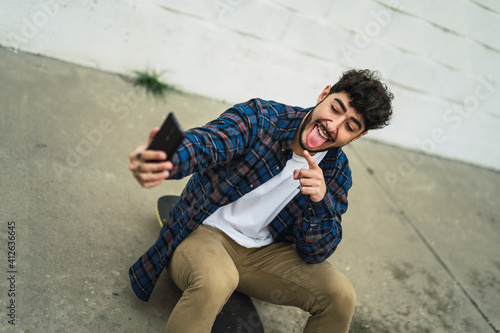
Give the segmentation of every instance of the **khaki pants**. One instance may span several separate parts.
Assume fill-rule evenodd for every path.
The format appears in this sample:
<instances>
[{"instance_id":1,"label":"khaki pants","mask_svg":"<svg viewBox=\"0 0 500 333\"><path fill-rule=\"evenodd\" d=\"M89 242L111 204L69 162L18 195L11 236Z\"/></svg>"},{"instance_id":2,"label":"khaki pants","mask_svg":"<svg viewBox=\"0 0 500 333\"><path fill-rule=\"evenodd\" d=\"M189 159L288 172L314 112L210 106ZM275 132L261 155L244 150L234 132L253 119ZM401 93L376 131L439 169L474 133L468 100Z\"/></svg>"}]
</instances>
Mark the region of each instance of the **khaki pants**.
<instances>
[{"instance_id":1,"label":"khaki pants","mask_svg":"<svg viewBox=\"0 0 500 333\"><path fill-rule=\"evenodd\" d=\"M168 271L171 278L184 293L172 312L164 332L171 333L209 333L217 315L235 290L261 300L276 304L298 307L312 314L309 318L304 332L348 332L350 322L354 312L355 302L355 294L352 286L345 276L328 261L317 264L306 264L298 255L293 244L282 242L276 243L260 248L245 248L236 243L221 231L215 228L202 225L189 235L176 249L168 266Z\"/></svg>"}]
</instances>

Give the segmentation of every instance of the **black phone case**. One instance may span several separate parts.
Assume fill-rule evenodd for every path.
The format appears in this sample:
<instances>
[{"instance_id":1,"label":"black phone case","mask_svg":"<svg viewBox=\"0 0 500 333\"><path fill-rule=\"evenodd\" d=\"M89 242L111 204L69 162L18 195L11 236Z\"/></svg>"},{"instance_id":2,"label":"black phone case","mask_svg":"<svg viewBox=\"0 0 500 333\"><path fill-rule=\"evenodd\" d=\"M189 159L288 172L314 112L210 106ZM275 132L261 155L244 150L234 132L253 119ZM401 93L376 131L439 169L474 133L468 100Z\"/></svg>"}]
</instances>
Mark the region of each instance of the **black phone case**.
<instances>
[{"instance_id":1,"label":"black phone case","mask_svg":"<svg viewBox=\"0 0 500 333\"><path fill-rule=\"evenodd\" d=\"M167 153L167 160L171 160L171 158L178 148L185 136L183 131L175 117L174 113L169 113L166 119L163 123L159 131L155 136L148 148L150 150L161 150Z\"/></svg>"}]
</instances>

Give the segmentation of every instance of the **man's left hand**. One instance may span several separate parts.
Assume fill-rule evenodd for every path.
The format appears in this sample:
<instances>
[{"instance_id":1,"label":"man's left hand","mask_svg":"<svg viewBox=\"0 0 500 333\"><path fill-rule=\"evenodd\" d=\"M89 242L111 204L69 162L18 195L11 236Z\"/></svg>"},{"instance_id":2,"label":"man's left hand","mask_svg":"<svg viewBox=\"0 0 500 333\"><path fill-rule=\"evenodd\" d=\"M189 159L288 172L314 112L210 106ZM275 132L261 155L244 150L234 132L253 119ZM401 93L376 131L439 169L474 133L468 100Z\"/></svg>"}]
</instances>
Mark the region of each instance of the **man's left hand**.
<instances>
[{"instance_id":1,"label":"man's left hand","mask_svg":"<svg viewBox=\"0 0 500 333\"><path fill-rule=\"evenodd\" d=\"M294 179L299 180L301 187L301 193L305 195L309 195L312 201L317 202L321 201L326 194L327 189L322 170L307 150L304 150L303 154L308 163L309 167L308 169L295 169L293 175Z\"/></svg>"}]
</instances>

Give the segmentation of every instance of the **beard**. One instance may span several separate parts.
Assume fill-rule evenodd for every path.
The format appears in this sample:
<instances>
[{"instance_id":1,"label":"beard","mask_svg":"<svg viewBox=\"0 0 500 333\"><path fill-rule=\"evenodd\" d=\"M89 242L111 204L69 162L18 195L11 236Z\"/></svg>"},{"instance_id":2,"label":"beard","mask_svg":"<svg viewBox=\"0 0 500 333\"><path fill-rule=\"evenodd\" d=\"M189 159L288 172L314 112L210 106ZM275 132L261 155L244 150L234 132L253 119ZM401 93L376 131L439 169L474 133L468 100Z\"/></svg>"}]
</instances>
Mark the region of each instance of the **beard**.
<instances>
[{"instance_id":1,"label":"beard","mask_svg":"<svg viewBox=\"0 0 500 333\"><path fill-rule=\"evenodd\" d=\"M333 146L318 149L314 149L308 148L303 138L303 134L305 130L312 121L312 115L317 105L319 105L321 102L311 109L311 111L305 116L304 120L299 129L299 143L302 149L307 151L311 153L316 153L326 151L337 148L338 147L331 147Z\"/></svg>"}]
</instances>

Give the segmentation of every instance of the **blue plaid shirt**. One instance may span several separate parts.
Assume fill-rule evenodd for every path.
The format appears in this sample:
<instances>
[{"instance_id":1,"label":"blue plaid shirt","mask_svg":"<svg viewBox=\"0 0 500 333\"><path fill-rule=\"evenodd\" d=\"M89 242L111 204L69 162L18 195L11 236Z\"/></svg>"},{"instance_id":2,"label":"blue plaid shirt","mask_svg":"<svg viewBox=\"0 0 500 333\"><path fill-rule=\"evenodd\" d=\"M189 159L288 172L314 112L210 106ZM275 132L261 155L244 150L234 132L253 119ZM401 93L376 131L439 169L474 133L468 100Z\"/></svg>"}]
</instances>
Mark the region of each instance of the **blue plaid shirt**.
<instances>
[{"instance_id":1,"label":"blue plaid shirt","mask_svg":"<svg viewBox=\"0 0 500 333\"><path fill-rule=\"evenodd\" d=\"M210 215L220 207L236 200L280 173L292 155L291 141L304 116L312 109L304 109L258 99L254 99L244 103L236 105L205 126L188 130L184 141L172 159L174 166L170 178L179 179L192 174L191 178L170 213L168 220L164 225L156 242L129 270L132 287L138 298L144 301L148 300L161 273L167 264L177 246ZM329 151L320 163L327 186L327 195L319 202L312 202L308 196L298 193L273 220L269 225L269 229L275 240L293 242L299 255L308 263L317 263L326 259L334 252L342 237L341 216L347 209L347 193L352 184L351 175L347 158L341 149L337 148Z\"/></svg>"}]
</instances>

